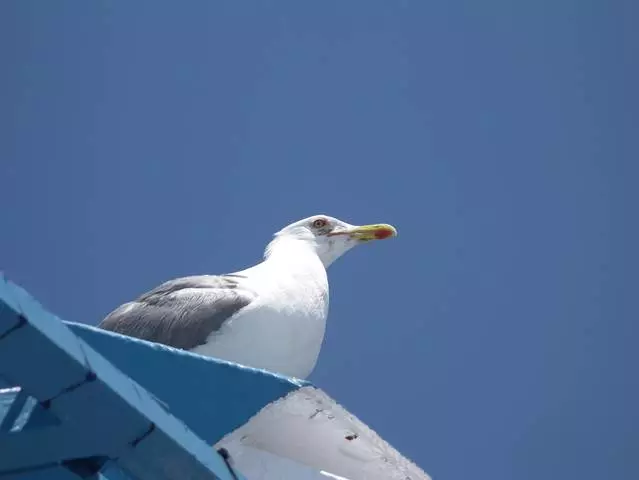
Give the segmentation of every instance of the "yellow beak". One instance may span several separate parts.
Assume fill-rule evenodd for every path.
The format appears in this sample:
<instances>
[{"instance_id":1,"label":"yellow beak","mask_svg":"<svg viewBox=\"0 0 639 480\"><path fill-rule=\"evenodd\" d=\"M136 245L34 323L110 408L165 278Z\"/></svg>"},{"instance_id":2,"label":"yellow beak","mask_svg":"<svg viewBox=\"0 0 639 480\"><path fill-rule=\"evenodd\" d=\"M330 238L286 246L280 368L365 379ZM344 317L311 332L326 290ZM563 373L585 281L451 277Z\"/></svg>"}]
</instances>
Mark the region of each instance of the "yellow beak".
<instances>
[{"instance_id":1,"label":"yellow beak","mask_svg":"<svg viewBox=\"0 0 639 480\"><path fill-rule=\"evenodd\" d=\"M397 236L397 232L396 228L388 224L375 224L371 225L358 226L350 229L328 234L329 236L336 235L349 235L350 237L360 241L380 240Z\"/></svg>"}]
</instances>

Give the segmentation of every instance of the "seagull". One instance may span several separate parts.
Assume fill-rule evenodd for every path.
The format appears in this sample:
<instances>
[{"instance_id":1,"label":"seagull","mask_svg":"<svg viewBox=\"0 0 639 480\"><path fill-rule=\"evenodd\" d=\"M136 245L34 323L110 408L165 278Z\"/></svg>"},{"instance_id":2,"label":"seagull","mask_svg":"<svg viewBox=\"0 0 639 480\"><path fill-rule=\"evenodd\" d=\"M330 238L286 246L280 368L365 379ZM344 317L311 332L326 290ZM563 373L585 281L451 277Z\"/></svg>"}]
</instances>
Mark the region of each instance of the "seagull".
<instances>
[{"instance_id":1,"label":"seagull","mask_svg":"<svg viewBox=\"0 0 639 480\"><path fill-rule=\"evenodd\" d=\"M387 224L356 226L326 215L316 215L295 222L278 231L265 249L263 261L252 267L229 274L188 276L168 281L145 293L135 300L121 305L105 317L99 328L207 356L302 379L307 378L315 368L324 338L329 304L329 288L326 270L336 259L355 246L363 243L397 236L396 228Z\"/></svg>"}]
</instances>

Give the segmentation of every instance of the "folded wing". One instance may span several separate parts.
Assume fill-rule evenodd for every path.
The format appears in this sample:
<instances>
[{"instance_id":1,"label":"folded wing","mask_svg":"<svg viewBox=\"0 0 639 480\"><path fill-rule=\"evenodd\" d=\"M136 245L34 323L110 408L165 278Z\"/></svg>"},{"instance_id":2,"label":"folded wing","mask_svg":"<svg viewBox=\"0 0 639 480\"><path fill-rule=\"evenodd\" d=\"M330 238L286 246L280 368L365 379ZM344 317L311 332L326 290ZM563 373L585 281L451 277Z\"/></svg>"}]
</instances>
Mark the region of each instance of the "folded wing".
<instances>
[{"instance_id":1,"label":"folded wing","mask_svg":"<svg viewBox=\"0 0 639 480\"><path fill-rule=\"evenodd\" d=\"M242 286L242 275L200 275L180 278L166 282L144 294L134 301L122 305L109 314L98 327L126 335L182 349L189 350L205 343L210 334L217 331L230 319L254 300L256 296L254 292Z\"/></svg>"}]
</instances>

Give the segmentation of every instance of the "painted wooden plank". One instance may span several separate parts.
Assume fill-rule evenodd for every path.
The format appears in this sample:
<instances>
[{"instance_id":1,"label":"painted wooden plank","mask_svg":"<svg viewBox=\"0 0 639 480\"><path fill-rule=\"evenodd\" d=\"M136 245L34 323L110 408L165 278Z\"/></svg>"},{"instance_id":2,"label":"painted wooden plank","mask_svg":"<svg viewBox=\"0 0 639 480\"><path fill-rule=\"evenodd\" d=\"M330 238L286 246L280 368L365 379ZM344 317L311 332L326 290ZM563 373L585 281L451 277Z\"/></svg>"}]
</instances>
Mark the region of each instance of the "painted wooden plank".
<instances>
[{"instance_id":1,"label":"painted wooden plank","mask_svg":"<svg viewBox=\"0 0 639 480\"><path fill-rule=\"evenodd\" d=\"M26 405L28 398L28 396L24 391L8 389L5 391L0 391L0 435L4 432L9 432L13 429L16 422Z\"/></svg>"},{"instance_id":2,"label":"painted wooden plank","mask_svg":"<svg viewBox=\"0 0 639 480\"><path fill-rule=\"evenodd\" d=\"M47 312L34 300L30 301L26 292L0 276L0 303L4 303L0 323L9 322L10 328L0 328L4 332L0 336L0 375L14 385L19 385L16 376L39 379L30 389L30 393L43 400L54 397L64 387L82 382L87 373L82 351L77 337L61 322ZM38 357L47 359L47 363L43 364L36 360L35 356L31 357L27 353L37 353ZM45 330L31 327L34 320L43 325ZM60 345L64 345L64 354L57 354ZM16 308L22 309L10 314L11 309ZM15 301L15 296L20 301Z\"/></svg>"},{"instance_id":3,"label":"painted wooden plank","mask_svg":"<svg viewBox=\"0 0 639 480\"><path fill-rule=\"evenodd\" d=\"M131 476L127 474L114 462L109 460L105 464L97 479L94 480L135 480Z\"/></svg>"},{"instance_id":4,"label":"painted wooden plank","mask_svg":"<svg viewBox=\"0 0 639 480\"><path fill-rule=\"evenodd\" d=\"M213 444L229 433L244 424L265 406L308 384L302 381L216 359L205 357L169 347L124 336L85 325L66 322L72 330L123 372L155 395L172 413L183 421L197 434L209 444Z\"/></svg>"},{"instance_id":5,"label":"painted wooden plank","mask_svg":"<svg viewBox=\"0 0 639 480\"><path fill-rule=\"evenodd\" d=\"M27 323L0 340L0 369L6 377L11 378L28 392L32 392L42 405L63 422L77 426L78 434L63 437L66 444L81 450L88 440L86 434L81 434L82 429L99 432L104 444L103 454L117 456L118 450L143 434L150 428L151 421L140 413L151 407L141 399L139 407L122 400L123 394L133 397L137 393L133 382L119 381L115 390L113 384L107 384L103 380L108 373L108 364L88 349L82 351L82 356L77 358L66 349L62 335L53 336L50 341L47 335L48 326L57 322L50 322L40 330L37 319L29 318ZM73 339L78 347L79 342ZM4 461L0 461L4 469ZM46 382L46 388L41 387Z\"/></svg>"},{"instance_id":6,"label":"painted wooden plank","mask_svg":"<svg viewBox=\"0 0 639 480\"><path fill-rule=\"evenodd\" d=\"M20 430L26 430L37 429L61 424L60 420L52 413L50 409L46 409L33 397L29 397L25 411L23 411L19 419L17 420L16 425Z\"/></svg>"},{"instance_id":7,"label":"painted wooden plank","mask_svg":"<svg viewBox=\"0 0 639 480\"><path fill-rule=\"evenodd\" d=\"M114 459L123 469L139 479L234 479L223 459L176 418L166 413L161 405L144 389L124 375L75 335L56 317L47 312L23 290L0 277L0 303L2 307L0 345L0 376L23 387L68 426L67 434L57 441L78 444L89 438L98 439L106 445L104 453ZM0 456L0 472L7 458ZM15 322L11 310L18 315L19 321Z\"/></svg>"},{"instance_id":8,"label":"painted wooden plank","mask_svg":"<svg viewBox=\"0 0 639 480\"><path fill-rule=\"evenodd\" d=\"M59 421L52 416L50 412L44 410L38 405L36 400L18 387L0 389L0 425L0 434L3 432L16 432L21 431L27 428L27 422L29 422L29 427L34 428L59 424Z\"/></svg>"},{"instance_id":9,"label":"painted wooden plank","mask_svg":"<svg viewBox=\"0 0 639 480\"><path fill-rule=\"evenodd\" d=\"M83 434L83 432L77 432L75 427L71 427L67 425L59 425L17 433L5 434L0 435L0 450L2 458L0 463L2 472L42 468L78 458L84 458L99 455L104 451L102 438L96 436ZM4 478L2 473L0 473L0 478Z\"/></svg>"},{"instance_id":10,"label":"painted wooden plank","mask_svg":"<svg viewBox=\"0 0 639 480\"><path fill-rule=\"evenodd\" d=\"M0 478L3 480L80 480L80 477L74 474L64 467L58 465L54 465L43 468L17 472L12 473L0 474Z\"/></svg>"},{"instance_id":11,"label":"painted wooden plank","mask_svg":"<svg viewBox=\"0 0 639 480\"><path fill-rule=\"evenodd\" d=\"M22 310L19 303L28 303L28 299L26 297L26 292L11 282L6 282L3 272L0 272L0 283L4 283L3 288L5 292L0 303L0 338L9 331L17 327L22 320L19 314ZM19 301L24 298L23 302Z\"/></svg>"}]
</instances>

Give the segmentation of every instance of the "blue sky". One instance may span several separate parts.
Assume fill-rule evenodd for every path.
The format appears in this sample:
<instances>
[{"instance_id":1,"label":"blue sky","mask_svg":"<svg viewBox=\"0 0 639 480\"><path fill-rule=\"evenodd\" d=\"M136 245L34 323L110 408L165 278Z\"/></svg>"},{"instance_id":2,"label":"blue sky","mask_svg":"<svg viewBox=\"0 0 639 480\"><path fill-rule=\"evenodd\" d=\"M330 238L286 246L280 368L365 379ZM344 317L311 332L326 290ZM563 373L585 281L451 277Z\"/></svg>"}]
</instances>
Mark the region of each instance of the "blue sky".
<instances>
[{"instance_id":1,"label":"blue sky","mask_svg":"<svg viewBox=\"0 0 639 480\"><path fill-rule=\"evenodd\" d=\"M390 222L398 227L399 238L354 249L330 268L331 304L327 339L312 379L437 479L489 478L493 480L639 478L639 376L637 281L639 233L636 220L639 137L639 59L635 3L594 1L210 2L107 2L6 0L0 3L0 199L3 204L0 267L62 318L94 324L117 305L167 279L186 274L228 272L256 263L274 231L299 218L323 212L353 223Z\"/></svg>"}]
</instances>

